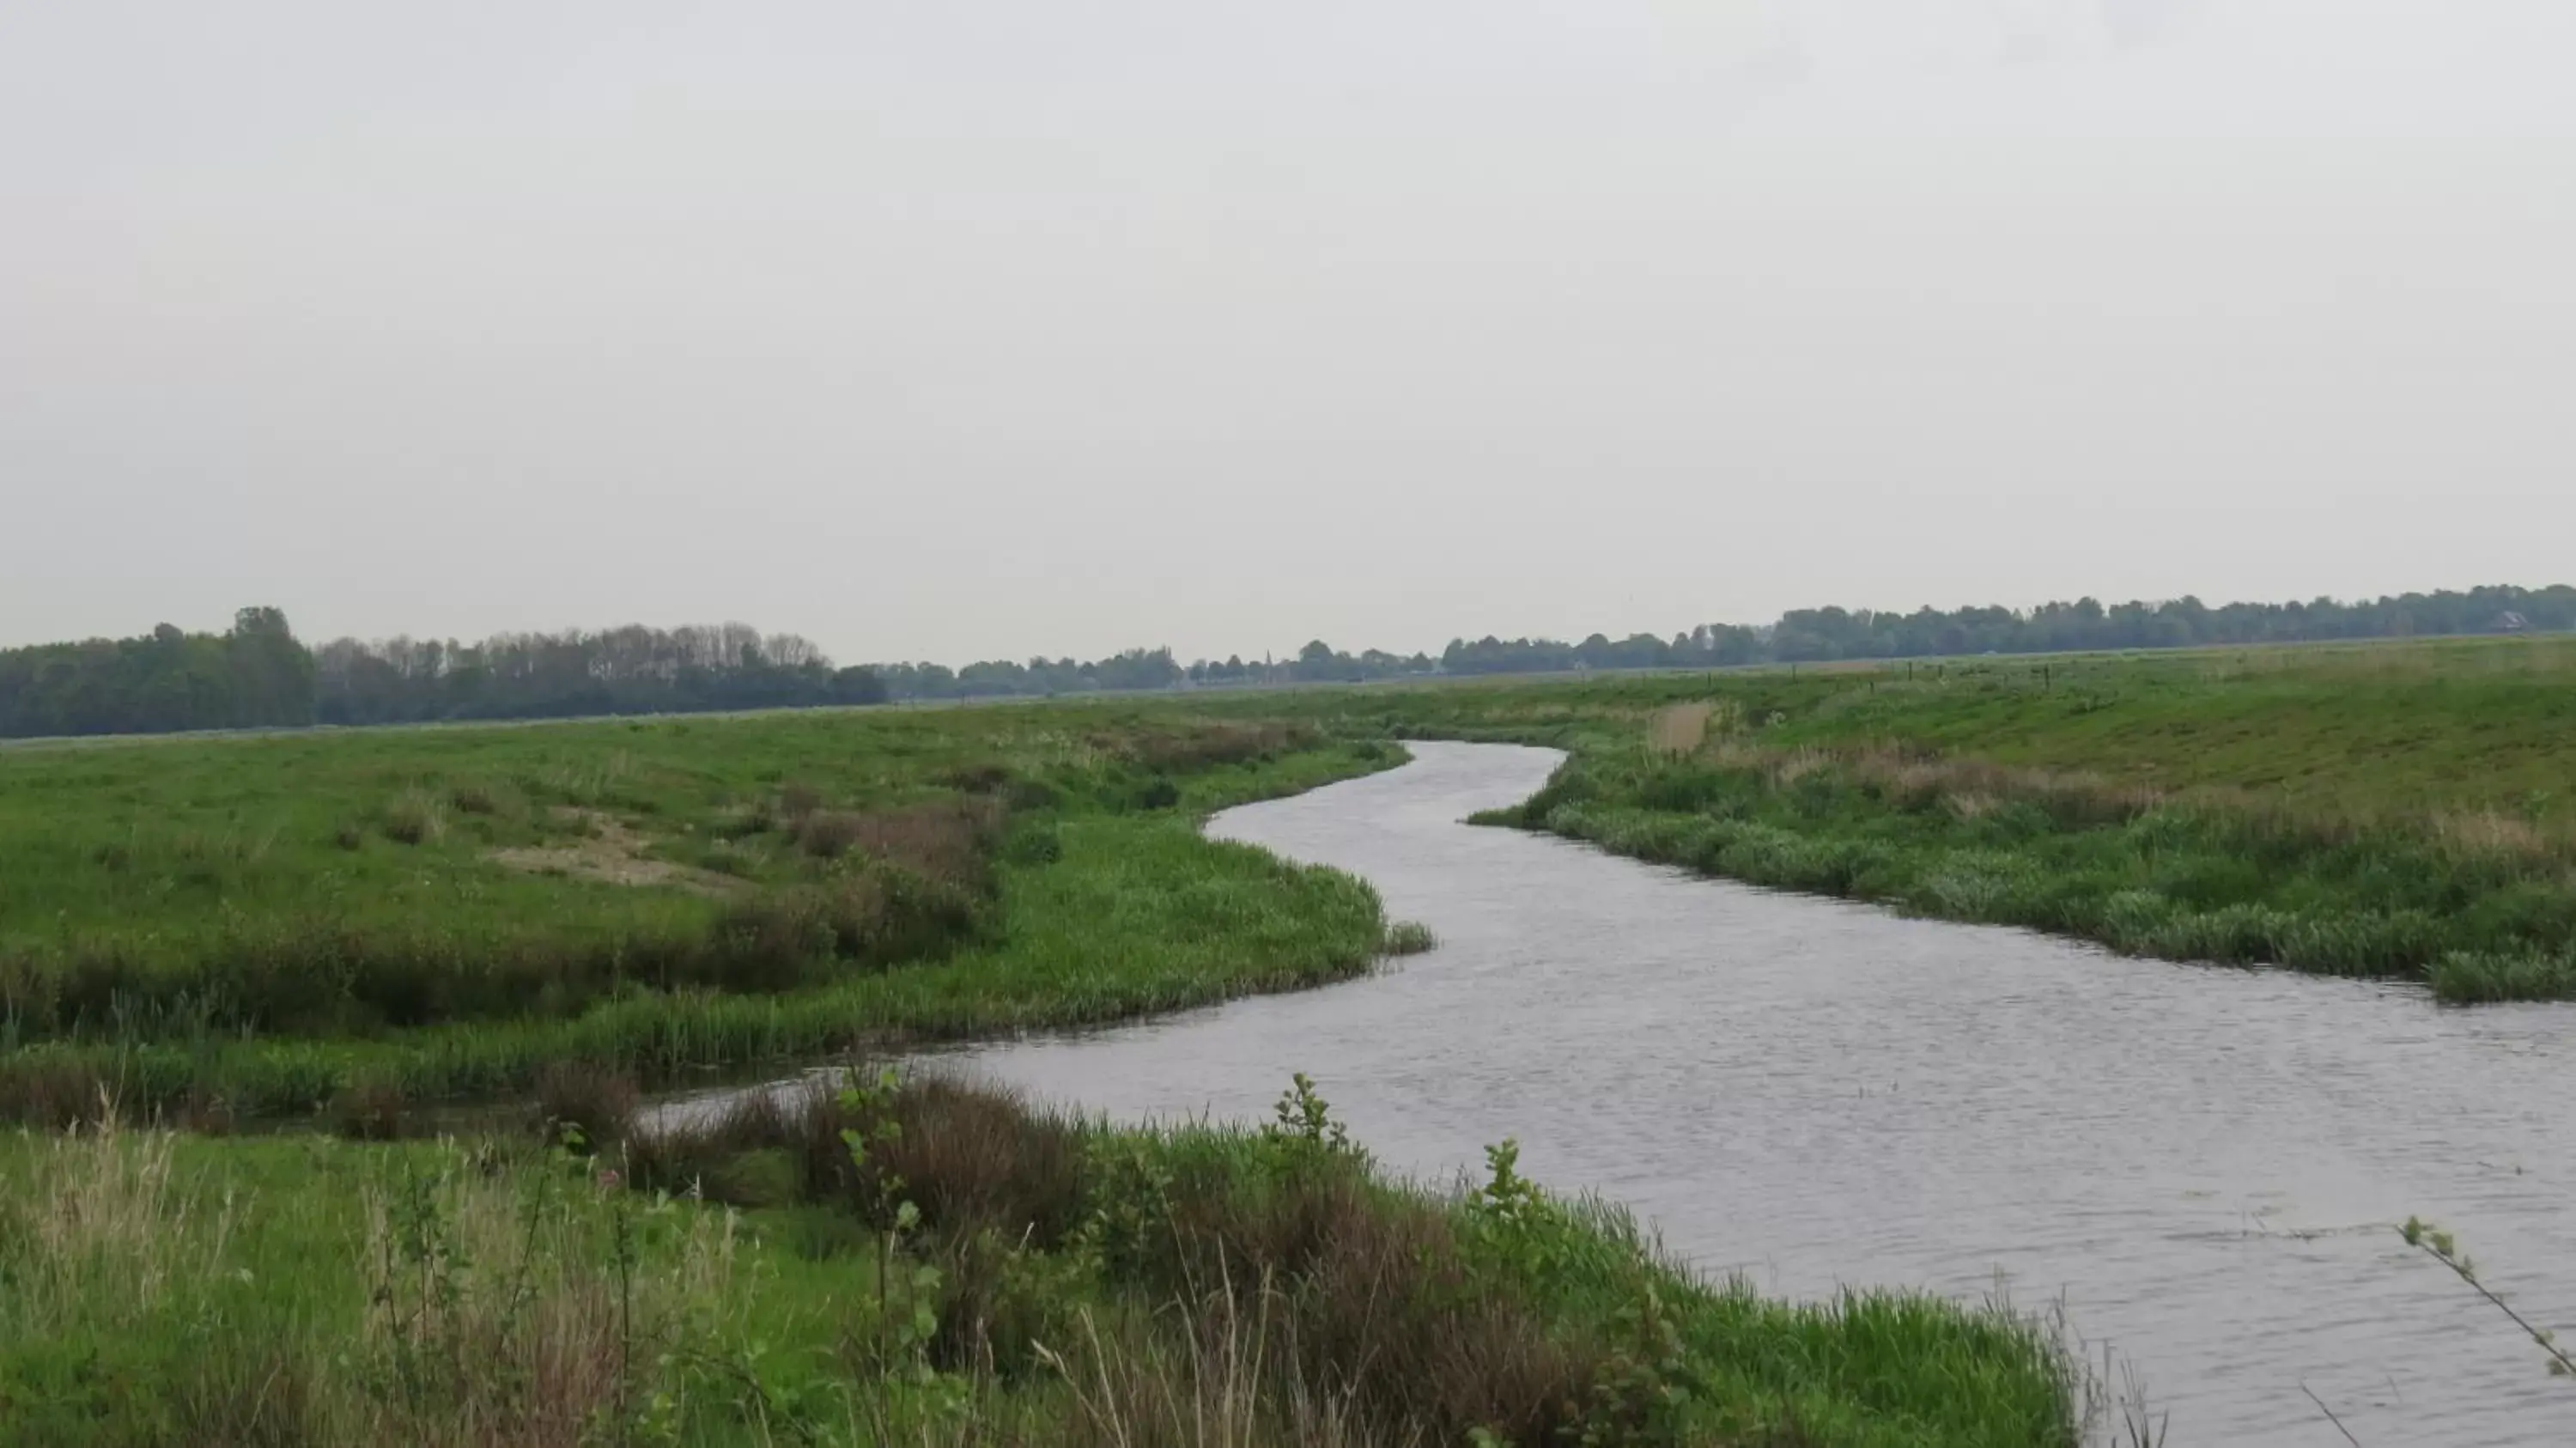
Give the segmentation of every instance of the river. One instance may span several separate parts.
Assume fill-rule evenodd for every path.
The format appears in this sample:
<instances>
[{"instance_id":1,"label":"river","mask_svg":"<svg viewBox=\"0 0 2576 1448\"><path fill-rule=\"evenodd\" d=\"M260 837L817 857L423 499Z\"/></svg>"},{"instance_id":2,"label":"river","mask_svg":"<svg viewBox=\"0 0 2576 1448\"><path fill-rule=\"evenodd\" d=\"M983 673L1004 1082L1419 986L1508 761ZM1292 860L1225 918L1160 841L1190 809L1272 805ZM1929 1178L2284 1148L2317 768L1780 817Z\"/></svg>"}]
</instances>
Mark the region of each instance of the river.
<instances>
[{"instance_id":1,"label":"river","mask_svg":"<svg viewBox=\"0 0 2576 1448\"><path fill-rule=\"evenodd\" d=\"M1294 1071L1308 1072L1357 1136L1394 1168L1442 1179L1479 1162L1485 1143L1517 1136L1527 1171L1560 1190L1601 1192L1651 1220L1677 1255L1775 1294L1822 1298L1843 1285L1913 1287L2064 1312L2075 1332L2130 1364L2178 1444L2345 1445L2311 1391L2369 1448L2576 1443L2576 1383L2546 1375L2542 1353L2468 1287L2400 1241L2395 1225L2415 1213L2455 1230L2486 1281L2544 1326L2576 1320L2576 1219L2567 1211L2576 1132L2560 1096L2576 1058L2576 1007L2512 1006L2448 1012L2406 987L2127 959L2027 932L1908 920L1873 908L1698 879L1549 838L1463 825L1468 813L1525 799L1559 756L1512 745L1418 744L1406 768L1221 815L1210 832L1371 879L1394 917L1428 923L1441 945L1372 979L1091 1034L977 1047L952 1056L976 1074L1122 1119L1261 1118Z\"/></svg>"}]
</instances>

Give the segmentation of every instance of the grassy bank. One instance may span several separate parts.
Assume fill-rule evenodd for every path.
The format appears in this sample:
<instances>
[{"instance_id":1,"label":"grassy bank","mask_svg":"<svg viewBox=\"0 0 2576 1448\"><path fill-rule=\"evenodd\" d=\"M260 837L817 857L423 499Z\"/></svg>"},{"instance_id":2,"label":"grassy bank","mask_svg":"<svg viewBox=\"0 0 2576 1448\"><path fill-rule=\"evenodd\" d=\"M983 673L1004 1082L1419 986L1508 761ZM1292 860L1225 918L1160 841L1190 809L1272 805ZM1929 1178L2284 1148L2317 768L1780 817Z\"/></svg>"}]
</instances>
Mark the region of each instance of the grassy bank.
<instances>
[{"instance_id":1,"label":"grassy bank","mask_svg":"<svg viewBox=\"0 0 2576 1448\"><path fill-rule=\"evenodd\" d=\"M1565 1204L1528 1188L1501 1147L1484 1182L1445 1193L1394 1185L1372 1171L1310 1091L1291 1092L1266 1131L1133 1134L1034 1114L1008 1099L937 1082L886 1083L793 1110L754 1106L689 1130L615 1141L631 1086L557 1076L554 1106L589 1123L580 1152L533 1139L365 1145L307 1136L231 1142L141 1133L0 1137L0 1415L12 1443L35 1445L755 1443L1121 1444L1738 1443L2030 1445L2073 1442L2080 1392L2051 1343L2018 1320L1909 1297L1854 1295L1820 1308L1777 1305L1670 1267L1614 1212Z\"/></svg>"},{"instance_id":2,"label":"grassy bank","mask_svg":"<svg viewBox=\"0 0 2576 1448\"><path fill-rule=\"evenodd\" d=\"M1429 934L1390 926L1367 884L1199 835L1206 811L1391 765L1388 730L1162 703L194 740L0 755L0 1114L38 1126L0 1139L0 1437L14 1444L1205 1444L1618 1443L2042 1444L2071 1442L2079 1388L2052 1342L2014 1317L1897 1295L1788 1307L1671 1267L1613 1211L1555 1202L1520 1180L1504 1147L1482 1187L1432 1192L1383 1179L1302 1090L1268 1132L1137 1133L1050 1118L972 1089L906 1082L646 1135L628 1130L639 1090L917 1040L1096 1022L1345 978ZM119 1114L194 1127L186 1134L113 1129ZM283 1120L329 1131L225 1136Z\"/></svg>"},{"instance_id":3,"label":"grassy bank","mask_svg":"<svg viewBox=\"0 0 2576 1448\"><path fill-rule=\"evenodd\" d=\"M9 756L0 770L0 1115L55 1123L94 1112L104 1090L131 1112L173 1110L211 1119L514 1091L550 1062L588 1061L662 1086L753 1062L825 1055L893 1041L1085 1024L1344 978L1368 968L1386 928L1366 884L1199 837L1205 811L1389 765L1399 752L1274 723L1212 721L1182 711L1055 707L191 741Z\"/></svg>"},{"instance_id":4,"label":"grassy bank","mask_svg":"<svg viewBox=\"0 0 2576 1448\"><path fill-rule=\"evenodd\" d=\"M1055 819L1184 813L1357 772L1392 760L1276 725L1069 707L942 714L853 714L471 730L397 730L32 752L0 758L0 1013L19 1040L176 1038L208 1033L338 1037L457 1020L572 1016L629 986L770 993L990 942L1005 867L1040 862Z\"/></svg>"},{"instance_id":5,"label":"grassy bank","mask_svg":"<svg viewBox=\"0 0 2576 1448\"><path fill-rule=\"evenodd\" d=\"M1631 855L1769 886L1868 900L1938 918L2033 927L2151 956L2422 982L2448 1003L2576 997L2576 641L2504 639L2402 645L1875 666L1309 696L1284 710L1348 733L1519 740L1568 748L1570 763L1539 796L1495 821L1551 831Z\"/></svg>"},{"instance_id":6,"label":"grassy bank","mask_svg":"<svg viewBox=\"0 0 2576 1448\"><path fill-rule=\"evenodd\" d=\"M778 993L658 990L635 986L572 1017L450 1023L374 1035L319 1038L264 1036L130 1042L52 1042L21 1048L0 1062L0 1109L21 1119L60 1124L95 1112L103 1088L130 1111L173 1110L193 1119L317 1112L338 1123L400 1103L506 1094L526 1087L546 1064L573 1060L625 1071L654 1087L696 1084L750 1063L803 1061L888 1044L1107 1022L1263 992L1311 987L1363 973L1379 953L1386 926L1374 890L1344 874L1288 866L1257 850L1204 841L1188 818L1163 816L1070 819L1054 826L1052 860L1006 868L994 942L962 949L936 962L849 972L835 981Z\"/></svg>"}]
</instances>

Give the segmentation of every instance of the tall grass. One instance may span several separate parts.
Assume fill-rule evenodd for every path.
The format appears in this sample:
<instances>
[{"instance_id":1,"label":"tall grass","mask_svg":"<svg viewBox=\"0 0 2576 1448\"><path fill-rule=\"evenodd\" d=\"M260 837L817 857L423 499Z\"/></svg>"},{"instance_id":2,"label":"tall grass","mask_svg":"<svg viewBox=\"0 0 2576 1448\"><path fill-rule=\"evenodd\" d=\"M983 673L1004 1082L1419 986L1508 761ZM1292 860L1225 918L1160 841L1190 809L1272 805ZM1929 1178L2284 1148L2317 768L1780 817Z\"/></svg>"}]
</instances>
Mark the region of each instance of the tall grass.
<instances>
[{"instance_id":1,"label":"tall grass","mask_svg":"<svg viewBox=\"0 0 2576 1448\"><path fill-rule=\"evenodd\" d=\"M1068 1120L953 1081L911 1080L887 1090L755 1103L684 1129L604 1130L607 1150L587 1158L504 1139L374 1147L290 1138L221 1142L121 1129L0 1137L0 1407L13 1444L666 1443L1305 1444L1792 1442L1851 1445L2072 1443L2076 1380L2041 1330L2005 1315L1921 1298L1855 1295L1822 1308L1779 1305L1670 1266L1618 1216L1549 1198L1519 1180L1503 1147L1490 1180L1436 1193L1384 1180L1301 1085L1268 1131L1134 1133Z\"/></svg>"},{"instance_id":2,"label":"tall grass","mask_svg":"<svg viewBox=\"0 0 2576 1448\"><path fill-rule=\"evenodd\" d=\"M1766 753L1735 746L1679 760L1639 750L1582 756L1510 818L1624 853L1774 887L1871 900L1942 918L2030 927L2092 940L2129 954L2430 982L2450 1001L2564 995L2571 983L2567 948L2576 938L2576 902L2566 849L2531 847L2521 836L2464 840L2443 821L2363 823L2251 806L2237 797L2170 796L2079 775L1873 753Z\"/></svg>"}]
</instances>

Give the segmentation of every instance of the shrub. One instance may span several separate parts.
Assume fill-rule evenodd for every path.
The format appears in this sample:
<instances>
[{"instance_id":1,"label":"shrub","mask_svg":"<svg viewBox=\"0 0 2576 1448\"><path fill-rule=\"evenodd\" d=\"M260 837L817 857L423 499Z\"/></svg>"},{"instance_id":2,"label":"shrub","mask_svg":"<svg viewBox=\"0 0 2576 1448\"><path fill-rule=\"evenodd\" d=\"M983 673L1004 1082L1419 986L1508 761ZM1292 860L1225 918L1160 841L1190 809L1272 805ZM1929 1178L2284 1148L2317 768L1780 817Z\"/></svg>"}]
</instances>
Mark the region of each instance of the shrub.
<instances>
[{"instance_id":1,"label":"shrub","mask_svg":"<svg viewBox=\"0 0 2576 1448\"><path fill-rule=\"evenodd\" d=\"M0 1118L53 1130L96 1123L115 1114L115 1094L109 1082L92 1063L53 1051L22 1051L0 1055Z\"/></svg>"},{"instance_id":2,"label":"shrub","mask_svg":"<svg viewBox=\"0 0 2576 1448\"><path fill-rule=\"evenodd\" d=\"M538 1070L535 1085L537 1119L543 1135L595 1152L624 1139L641 1099L634 1077L584 1061L552 1062Z\"/></svg>"},{"instance_id":3,"label":"shrub","mask_svg":"<svg viewBox=\"0 0 2576 1448\"><path fill-rule=\"evenodd\" d=\"M868 1184L882 1176L899 1179L926 1223L956 1237L988 1232L1002 1239L1050 1249L1063 1241L1083 1219L1084 1153L1078 1129L1057 1115L1033 1111L1014 1094L933 1078L916 1079L890 1097L890 1114L899 1131L892 1139L871 1146L862 1176L862 1199L876 1200Z\"/></svg>"},{"instance_id":4,"label":"shrub","mask_svg":"<svg viewBox=\"0 0 2576 1448\"><path fill-rule=\"evenodd\" d=\"M2576 1000L2576 949L2551 952L2448 952L2433 963L2428 979L2436 998L2446 1004L2469 1005L2521 1000Z\"/></svg>"},{"instance_id":5,"label":"shrub","mask_svg":"<svg viewBox=\"0 0 2576 1448\"><path fill-rule=\"evenodd\" d=\"M1436 936L1426 925L1412 921L1401 921L1389 925L1381 949L1383 954L1390 957L1401 957L1426 953L1437 946Z\"/></svg>"},{"instance_id":6,"label":"shrub","mask_svg":"<svg viewBox=\"0 0 2576 1448\"><path fill-rule=\"evenodd\" d=\"M392 840L407 845L416 846L434 842L445 832L445 815L439 800L423 791L414 788L398 796L386 806L381 823L382 832Z\"/></svg>"},{"instance_id":7,"label":"shrub","mask_svg":"<svg viewBox=\"0 0 2576 1448\"><path fill-rule=\"evenodd\" d=\"M864 828L862 815L851 812L809 810L796 817L793 836L799 848L808 854L821 859L836 859L857 844Z\"/></svg>"},{"instance_id":8,"label":"shrub","mask_svg":"<svg viewBox=\"0 0 2576 1448\"><path fill-rule=\"evenodd\" d=\"M453 786L449 791L448 802L458 814L488 816L511 812L511 803L497 787L481 782L467 782Z\"/></svg>"},{"instance_id":9,"label":"shrub","mask_svg":"<svg viewBox=\"0 0 2576 1448\"><path fill-rule=\"evenodd\" d=\"M1204 721L1174 727L1134 729L1092 740L1103 752L1128 761L1154 773L1192 773L1215 766L1249 762L1312 744L1319 736L1308 726L1271 722Z\"/></svg>"},{"instance_id":10,"label":"shrub","mask_svg":"<svg viewBox=\"0 0 2576 1448\"><path fill-rule=\"evenodd\" d=\"M352 1083L333 1100L329 1114L336 1132L353 1140L392 1141L412 1134L415 1124L407 1093L398 1082L383 1078L371 1078Z\"/></svg>"},{"instance_id":11,"label":"shrub","mask_svg":"<svg viewBox=\"0 0 2576 1448\"><path fill-rule=\"evenodd\" d=\"M831 811L810 813L795 827L798 846L817 858L834 859L854 851L932 880L978 889L991 885L991 858L1000 843L1000 810L986 800L944 800L885 810L865 812Z\"/></svg>"}]
</instances>

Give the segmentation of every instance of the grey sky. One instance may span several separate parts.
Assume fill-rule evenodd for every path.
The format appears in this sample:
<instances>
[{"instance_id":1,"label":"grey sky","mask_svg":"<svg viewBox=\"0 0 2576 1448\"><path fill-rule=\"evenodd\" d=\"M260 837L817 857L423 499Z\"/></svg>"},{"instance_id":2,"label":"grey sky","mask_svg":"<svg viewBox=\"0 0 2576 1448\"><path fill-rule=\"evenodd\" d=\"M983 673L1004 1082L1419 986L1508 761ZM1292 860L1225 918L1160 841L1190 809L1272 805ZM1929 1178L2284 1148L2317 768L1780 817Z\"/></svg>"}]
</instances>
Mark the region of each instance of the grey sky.
<instances>
[{"instance_id":1,"label":"grey sky","mask_svg":"<svg viewBox=\"0 0 2576 1448\"><path fill-rule=\"evenodd\" d=\"M2576 6L2552 0L1424 0L368 5L333 0L24 2L0 16L0 643L223 620L236 603L276 602L311 636L742 618L812 636L843 660L1084 654L1168 641L1186 655L1338 644L1436 648L1454 634L1660 630L1826 602L1889 607L2098 595L2271 597L2576 577Z\"/></svg>"}]
</instances>

